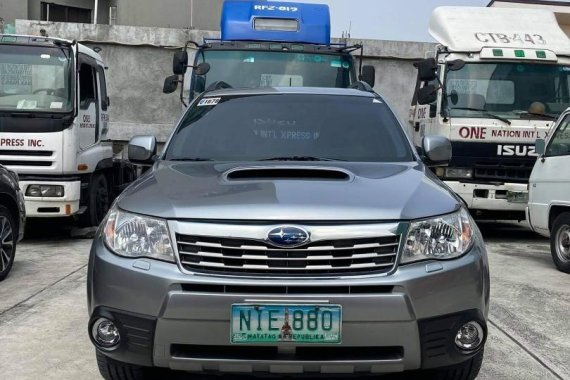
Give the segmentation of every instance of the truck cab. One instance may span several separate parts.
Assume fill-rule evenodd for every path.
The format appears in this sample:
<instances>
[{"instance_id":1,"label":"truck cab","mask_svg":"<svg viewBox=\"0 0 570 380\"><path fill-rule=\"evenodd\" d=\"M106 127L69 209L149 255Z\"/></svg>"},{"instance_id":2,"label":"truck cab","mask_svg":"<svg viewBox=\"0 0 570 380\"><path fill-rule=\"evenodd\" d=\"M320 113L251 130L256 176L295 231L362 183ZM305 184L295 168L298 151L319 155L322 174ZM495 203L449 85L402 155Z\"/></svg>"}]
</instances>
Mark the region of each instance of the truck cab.
<instances>
[{"instance_id":1,"label":"truck cab","mask_svg":"<svg viewBox=\"0 0 570 380\"><path fill-rule=\"evenodd\" d=\"M523 220L528 196L528 180L537 156L534 146L535 139L544 138L558 117L570 104L570 41L557 24L554 14L548 11L532 9L455 7L440 7L433 12L430 22L430 33L440 44L432 56L418 63L418 80L410 114L411 133L417 147L425 135L444 135L452 141L453 157L448 167L435 169L436 174L461 196L476 217L482 218Z\"/></svg>"},{"instance_id":2,"label":"truck cab","mask_svg":"<svg viewBox=\"0 0 570 380\"><path fill-rule=\"evenodd\" d=\"M327 5L312 4L229 0L224 2L221 20L221 36L220 40L206 39L202 45L192 41L188 42L184 50L175 54L173 65L174 75L165 80L164 93L172 93L182 81L181 100L184 101L186 89L191 99L208 89L225 88L250 88L276 86L301 87L328 87L347 88L361 80L374 87L374 66L359 67L351 53L363 50L361 45L349 46L331 43L330 11ZM193 64L189 65L188 49L192 47L195 51ZM190 74L185 76L188 66L194 69ZM185 86L184 81L190 79L190 86Z\"/></svg>"},{"instance_id":3,"label":"truck cab","mask_svg":"<svg viewBox=\"0 0 570 380\"><path fill-rule=\"evenodd\" d=\"M107 95L105 72L106 68L100 55L95 51L77 42L47 37L12 35L0 35L0 163L19 174L28 217L61 217L76 216L83 220L85 225L97 225L103 218L115 193L131 175L129 165L114 158L113 145L107 141L109 99Z\"/></svg>"}]
</instances>

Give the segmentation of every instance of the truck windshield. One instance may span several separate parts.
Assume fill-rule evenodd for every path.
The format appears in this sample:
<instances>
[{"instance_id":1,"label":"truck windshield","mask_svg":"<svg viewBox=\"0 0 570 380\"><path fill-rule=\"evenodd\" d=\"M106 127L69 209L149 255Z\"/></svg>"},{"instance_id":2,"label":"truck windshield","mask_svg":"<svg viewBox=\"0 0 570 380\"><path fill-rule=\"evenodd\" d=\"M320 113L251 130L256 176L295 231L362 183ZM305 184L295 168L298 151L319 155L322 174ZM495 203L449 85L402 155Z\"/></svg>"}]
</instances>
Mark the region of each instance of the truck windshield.
<instances>
[{"instance_id":1,"label":"truck windshield","mask_svg":"<svg viewBox=\"0 0 570 380\"><path fill-rule=\"evenodd\" d=\"M247 51L207 50L200 56L200 61L205 61L211 65L211 69L205 78L206 82L205 88L218 81L225 82L234 88L253 88L270 86L319 87L333 87L346 88L351 84L352 58L347 54L338 55L272 51L268 52L262 51Z\"/></svg>"},{"instance_id":2,"label":"truck windshield","mask_svg":"<svg viewBox=\"0 0 570 380\"><path fill-rule=\"evenodd\" d=\"M397 162L414 161L410 146L401 126L388 106L381 100L370 97L297 94L274 94L270 95L209 97L198 101L187 111L166 150L165 160L194 161L261 161L265 160L304 161Z\"/></svg>"},{"instance_id":3,"label":"truck windshield","mask_svg":"<svg viewBox=\"0 0 570 380\"><path fill-rule=\"evenodd\" d=\"M556 117L570 105L570 66L566 66L547 64L521 63L468 63L460 70L447 73L446 86L448 95L457 93L457 98L451 95L448 104L451 117L482 118L489 118L488 114L510 119L519 119L538 118L551 119Z\"/></svg>"},{"instance_id":4,"label":"truck windshield","mask_svg":"<svg viewBox=\"0 0 570 380\"><path fill-rule=\"evenodd\" d=\"M53 112L63 112L71 110L72 106L71 98L71 59L69 50L57 47L0 45L0 111Z\"/></svg>"}]
</instances>

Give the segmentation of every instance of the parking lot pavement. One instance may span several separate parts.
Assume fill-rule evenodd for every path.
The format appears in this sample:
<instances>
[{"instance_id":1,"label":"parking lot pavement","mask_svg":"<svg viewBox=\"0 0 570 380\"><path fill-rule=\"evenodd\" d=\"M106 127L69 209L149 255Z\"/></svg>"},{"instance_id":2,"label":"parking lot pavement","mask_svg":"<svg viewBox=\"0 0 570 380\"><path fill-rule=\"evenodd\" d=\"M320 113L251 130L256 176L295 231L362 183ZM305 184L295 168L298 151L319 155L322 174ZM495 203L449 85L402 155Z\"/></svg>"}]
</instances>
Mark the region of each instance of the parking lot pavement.
<instances>
[{"instance_id":1,"label":"parking lot pavement","mask_svg":"<svg viewBox=\"0 0 570 380\"><path fill-rule=\"evenodd\" d=\"M0 358L2 379L99 379L93 351L86 332L87 317L85 287L89 240L72 240L61 235L48 238L44 235L26 240L19 246L13 272L0 286ZM547 241L536 236L522 225L507 223L481 223L489 249L492 281L492 308L490 318L490 333L484 364L479 379L491 380L504 379L530 380L543 379L570 379L570 363L567 356L570 351L570 331L567 327L570 307L570 276L556 271L551 261ZM177 378L186 377L178 373Z\"/></svg>"}]
</instances>

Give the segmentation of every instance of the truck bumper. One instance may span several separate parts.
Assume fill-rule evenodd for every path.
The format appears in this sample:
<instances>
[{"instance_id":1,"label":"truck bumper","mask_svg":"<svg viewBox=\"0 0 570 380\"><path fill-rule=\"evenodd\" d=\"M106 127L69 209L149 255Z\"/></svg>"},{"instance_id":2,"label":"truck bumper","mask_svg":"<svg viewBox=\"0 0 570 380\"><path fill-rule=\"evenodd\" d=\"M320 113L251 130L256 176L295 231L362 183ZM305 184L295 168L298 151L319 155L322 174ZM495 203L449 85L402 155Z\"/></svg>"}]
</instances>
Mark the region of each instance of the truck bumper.
<instances>
[{"instance_id":1,"label":"truck bumper","mask_svg":"<svg viewBox=\"0 0 570 380\"><path fill-rule=\"evenodd\" d=\"M79 210L81 187L81 181L74 181L70 182L58 181L32 180L21 180L20 184L24 197L27 217L33 218L46 217L44 218L63 217L67 217L76 214ZM64 196L56 198L48 197L32 197L25 195L29 185L56 185L63 186L64 190Z\"/></svg>"},{"instance_id":2,"label":"truck bumper","mask_svg":"<svg viewBox=\"0 0 570 380\"><path fill-rule=\"evenodd\" d=\"M462 353L453 344L459 326L475 319L485 328L489 304L489 275L485 249L481 241L477 242L469 253L459 259L442 262L426 262L400 266L393 275L351 280L258 280L246 278L231 279L200 275L186 275L174 264L146 259L129 259L112 254L98 236L94 241L91 252L88 275L89 332L97 318L103 317L114 320L124 338L117 349L102 353L121 362L195 372L286 374L367 374L399 372L421 368L437 368L466 361L478 352ZM231 345L230 340L230 312L232 304L253 303L255 299L284 304L324 302L343 306L342 343L338 345L307 345L294 343L247 345ZM295 288L301 286L312 291L272 294L276 286ZM360 290L353 293L336 290L357 285Z\"/></svg>"},{"instance_id":3,"label":"truck bumper","mask_svg":"<svg viewBox=\"0 0 570 380\"><path fill-rule=\"evenodd\" d=\"M500 185L484 184L468 183L456 181L444 181L450 188L464 200L470 210L501 211L505 211L520 212L523 217L528 203L525 201L511 201L508 197L508 192L515 193L524 194L528 195L528 189L527 184L504 184Z\"/></svg>"}]
</instances>

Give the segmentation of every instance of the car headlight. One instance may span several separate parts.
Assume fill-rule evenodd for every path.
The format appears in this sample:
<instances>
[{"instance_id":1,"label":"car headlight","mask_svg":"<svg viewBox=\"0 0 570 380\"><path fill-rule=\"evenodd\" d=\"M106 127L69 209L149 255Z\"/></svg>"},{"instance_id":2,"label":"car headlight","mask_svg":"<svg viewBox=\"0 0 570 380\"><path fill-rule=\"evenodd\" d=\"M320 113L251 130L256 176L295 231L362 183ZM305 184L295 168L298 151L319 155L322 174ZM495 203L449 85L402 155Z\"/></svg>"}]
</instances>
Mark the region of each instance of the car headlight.
<instances>
[{"instance_id":1,"label":"car headlight","mask_svg":"<svg viewBox=\"0 0 570 380\"><path fill-rule=\"evenodd\" d=\"M109 213L103 231L106 243L111 250L118 255L133 258L147 257L170 262L175 262L175 257L167 225L166 220L157 218L134 214L120 210L115 207Z\"/></svg>"},{"instance_id":2,"label":"car headlight","mask_svg":"<svg viewBox=\"0 0 570 380\"><path fill-rule=\"evenodd\" d=\"M406 239L405 247L401 260L402 264L431 259L438 260L444 260L456 258L461 256L471 248L474 233L473 228L473 222L468 212L463 208L455 213L426 220L416 221L411 223Z\"/></svg>"}]
</instances>

